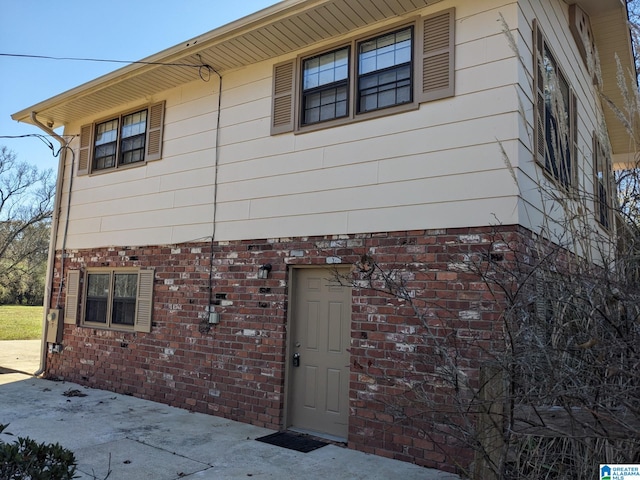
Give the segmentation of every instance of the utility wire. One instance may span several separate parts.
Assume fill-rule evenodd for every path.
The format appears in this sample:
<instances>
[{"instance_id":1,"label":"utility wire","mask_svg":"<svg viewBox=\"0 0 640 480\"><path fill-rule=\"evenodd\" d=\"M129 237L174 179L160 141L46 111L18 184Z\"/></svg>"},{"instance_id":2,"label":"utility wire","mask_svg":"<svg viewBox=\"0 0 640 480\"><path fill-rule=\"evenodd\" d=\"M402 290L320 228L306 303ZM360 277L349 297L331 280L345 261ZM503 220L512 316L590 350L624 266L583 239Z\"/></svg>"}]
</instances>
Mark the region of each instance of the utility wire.
<instances>
[{"instance_id":1,"label":"utility wire","mask_svg":"<svg viewBox=\"0 0 640 480\"><path fill-rule=\"evenodd\" d=\"M36 134L24 134L22 135L0 135L0 139L16 139L21 138L34 137L43 138L43 137L47 138L52 137L50 138L54 138L56 137L52 135ZM71 135L62 135L62 137L69 137L73 138L78 136L77 134L73 134Z\"/></svg>"},{"instance_id":2,"label":"utility wire","mask_svg":"<svg viewBox=\"0 0 640 480\"><path fill-rule=\"evenodd\" d=\"M33 137L37 138L43 142L52 152L54 157L58 157L62 149L61 147L56 153L55 147L50 140L49 142L49 138L56 138L52 135L36 134L25 134L23 135L18 135L10 136L6 135L0 136L0 139L9 139L28 138ZM72 139L79 135L63 135L63 137L69 137Z\"/></svg>"},{"instance_id":3,"label":"utility wire","mask_svg":"<svg viewBox=\"0 0 640 480\"><path fill-rule=\"evenodd\" d=\"M213 71L219 75L215 69L209 65L204 63L196 64L161 62L135 61L108 59L85 58L75 57L58 57L39 55L22 54L0 53L0 57L9 57L26 58L39 59L58 60L75 61L98 62L110 63L133 64L150 65L169 66L180 67L197 68L199 77L206 82L210 81L211 71Z\"/></svg>"},{"instance_id":4,"label":"utility wire","mask_svg":"<svg viewBox=\"0 0 640 480\"><path fill-rule=\"evenodd\" d=\"M200 64L171 63L159 62L137 61L120 60L110 59L83 58L79 57L57 57L41 55L20 54L4 53L0 53L0 56L7 57L29 58L38 59L58 60L75 61L83 61L98 62L113 63L132 64L155 65L167 66L186 67L197 68L208 67L208 65Z\"/></svg>"}]
</instances>

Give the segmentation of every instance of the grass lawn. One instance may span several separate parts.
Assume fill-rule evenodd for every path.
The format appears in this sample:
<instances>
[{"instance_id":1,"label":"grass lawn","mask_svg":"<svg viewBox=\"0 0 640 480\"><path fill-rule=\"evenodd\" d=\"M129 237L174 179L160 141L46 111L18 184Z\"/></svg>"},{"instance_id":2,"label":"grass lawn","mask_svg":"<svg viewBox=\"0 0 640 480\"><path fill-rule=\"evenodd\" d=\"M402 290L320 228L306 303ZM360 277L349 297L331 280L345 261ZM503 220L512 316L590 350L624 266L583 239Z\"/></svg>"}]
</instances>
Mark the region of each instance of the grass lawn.
<instances>
[{"instance_id":1,"label":"grass lawn","mask_svg":"<svg viewBox=\"0 0 640 480\"><path fill-rule=\"evenodd\" d=\"M20 340L37 339L41 338L42 332L43 306L0 306L0 340Z\"/></svg>"}]
</instances>

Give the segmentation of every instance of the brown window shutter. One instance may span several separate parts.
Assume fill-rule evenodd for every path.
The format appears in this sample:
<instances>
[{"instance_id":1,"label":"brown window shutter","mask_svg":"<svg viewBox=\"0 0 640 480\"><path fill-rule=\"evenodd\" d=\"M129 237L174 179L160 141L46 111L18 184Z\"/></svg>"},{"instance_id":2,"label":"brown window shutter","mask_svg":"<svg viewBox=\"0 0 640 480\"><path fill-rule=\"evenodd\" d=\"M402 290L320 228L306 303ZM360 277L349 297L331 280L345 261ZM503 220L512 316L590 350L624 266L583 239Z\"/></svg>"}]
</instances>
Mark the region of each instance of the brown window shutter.
<instances>
[{"instance_id":1,"label":"brown window shutter","mask_svg":"<svg viewBox=\"0 0 640 480\"><path fill-rule=\"evenodd\" d=\"M594 209L596 220L600 221L601 196L600 193L600 181L599 174L601 170L602 160L601 151L602 151L599 139L598 138L597 132L594 131L592 137L592 155L593 173Z\"/></svg>"},{"instance_id":2,"label":"brown window shutter","mask_svg":"<svg viewBox=\"0 0 640 480\"><path fill-rule=\"evenodd\" d=\"M422 44L417 64L417 78L422 80L421 85L418 81L418 98L420 103L454 96L455 92L454 84L455 70L455 9L453 8L422 18L419 30L422 34Z\"/></svg>"},{"instance_id":3,"label":"brown window shutter","mask_svg":"<svg viewBox=\"0 0 640 480\"><path fill-rule=\"evenodd\" d=\"M162 150L163 134L164 121L165 101L151 105L149 108L147 131L147 135L146 139L147 145L146 153L145 157L146 161L152 161L161 159Z\"/></svg>"},{"instance_id":4,"label":"brown window shutter","mask_svg":"<svg viewBox=\"0 0 640 480\"><path fill-rule=\"evenodd\" d=\"M79 302L80 276L80 270L70 270L67 275L66 290L65 300L64 319L64 324L77 324L77 317Z\"/></svg>"},{"instance_id":5,"label":"brown window shutter","mask_svg":"<svg viewBox=\"0 0 640 480\"><path fill-rule=\"evenodd\" d=\"M537 162L544 167L545 165L545 151L546 147L545 126L545 103L543 74L541 68L544 46L542 37L542 33L539 29L537 23L534 19L533 28L533 71L535 103L534 107L534 156Z\"/></svg>"},{"instance_id":6,"label":"brown window shutter","mask_svg":"<svg viewBox=\"0 0 640 480\"><path fill-rule=\"evenodd\" d=\"M534 291L535 297L534 302L535 314L538 321L545 322L549 321L550 307L547 293L547 283L542 271L539 270L534 272L535 292Z\"/></svg>"},{"instance_id":7,"label":"brown window shutter","mask_svg":"<svg viewBox=\"0 0 640 480\"><path fill-rule=\"evenodd\" d=\"M86 175L89 173L89 169L91 157L92 145L92 135L93 125L88 124L81 127L80 138L80 145L78 161L77 175Z\"/></svg>"},{"instance_id":8,"label":"brown window shutter","mask_svg":"<svg viewBox=\"0 0 640 480\"><path fill-rule=\"evenodd\" d=\"M136 307L136 314L134 330L140 332L150 332L152 323L153 301L154 270L150 269L151 270L140 270L138 276Z\"/></svg>"},{"instance_id":9,"label":"brown window shutter","mask_svg":"<svg viewBox=\"0 0 640 480\"><path fill-rule=\"evenodd\" d=\"M614 203L614 199L611 194L615 191L615 187L612 182L611 165L610 159L603 145L598 138L598 133L594 131L593 136L593 152L592 156L593 168L594 210L596 218L601 225L608 230L612 230L612 210Z\"/></svg>"},{"instance_id":10,"label":"brown window shutter","mask_svg":"<svg viewBox=\"0 0 640 480\"><path fill-rule=\"evenodd\" d=\"M570 180L572 186L578 187L579 178L578 173L578 126L577 122L578 116L578 106L577 97L572 89L570 92L570 145L571 151L570 155L572 176Z\"/></svg>"},{"instance_id":11,"label":"brown window shutter","mask_svg":"<svg viewBox=\"0 0 640 480\"><path fill-rule=\"evenodd\" d=\"M295 61L291 60L274 66L273 81L272 114L271 135L294 131L294 109L295 101L294 97L295 91Z\"/></svg>"}]
</instances>

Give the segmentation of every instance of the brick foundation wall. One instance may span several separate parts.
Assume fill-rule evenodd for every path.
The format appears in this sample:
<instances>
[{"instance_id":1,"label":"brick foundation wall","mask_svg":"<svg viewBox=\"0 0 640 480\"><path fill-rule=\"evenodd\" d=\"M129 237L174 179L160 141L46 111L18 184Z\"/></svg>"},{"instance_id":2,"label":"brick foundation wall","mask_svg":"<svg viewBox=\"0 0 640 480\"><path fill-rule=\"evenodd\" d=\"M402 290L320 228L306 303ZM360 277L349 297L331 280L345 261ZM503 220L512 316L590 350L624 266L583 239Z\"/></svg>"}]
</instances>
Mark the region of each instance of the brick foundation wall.
<instances>
[{"instance_id":1,"label":"brick foundation wall","mask_svg":"<svg viewBox=\"0 0 640 480\"><path fill-rule=\"evenodd\" d=\"M482 357L497 346L500 328L501 301L468 266L489 254L508 265L512 247L526 244L529 233L519 227L481 228L278 239L146 247L124 247L68 251L64 266L65 272L94 266L155 268L153 325L151 333L113 331L66 324L63 331L63 352L47 356L47 377L62 379L273 429L283 428L287 310L290 265L362 264L363 259L371 259L382 269L402 279L414 302L383 294L367 282L366 273L355 271L352 310L349 442L350 448L454 472L454 461L466 466L473 461L473 452L454 435L448 435L446 423L455 412L450 405L454 386L445 382L422 385L420 380L444 367L434 352L441 346L462 345L455 364L472 385L477 385ZM221 323L208 326L209 284ZM57 254L52 307L56 306L60 284L61 252ZM268 279L257 279L258 267L269 262L273 266ZM427 403L416 401L416 385ZM437 407L424 413L419 406ZM433 429L434 424L444 425L440 432ZM64 306L64 288L59 304ZM416 307L424 318L416 318Z\"/></svg>"}]
</instances>

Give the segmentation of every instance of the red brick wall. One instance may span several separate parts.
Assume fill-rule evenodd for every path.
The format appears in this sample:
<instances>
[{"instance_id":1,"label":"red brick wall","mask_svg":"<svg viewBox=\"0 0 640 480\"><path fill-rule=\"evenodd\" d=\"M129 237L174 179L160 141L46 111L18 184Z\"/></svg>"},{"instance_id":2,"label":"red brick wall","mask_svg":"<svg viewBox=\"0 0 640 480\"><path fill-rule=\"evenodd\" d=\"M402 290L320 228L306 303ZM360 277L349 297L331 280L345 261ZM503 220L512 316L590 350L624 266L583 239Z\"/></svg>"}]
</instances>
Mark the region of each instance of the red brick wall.
<instances>
[{"instance_id":1,"label":"red brick wall","mask_svg":"<svg viewBox=\"0 0 640 480\"><path fill-rule=\"evenodd\" d=\"M486 284L468 269L471 263L491 254L508 264L511 248L529 235L517 227L502 227L497 237L495 228L395 232L389 233L229 242L147 247L125 247L66 252L65 271L95 266L155 268L153 327L151 333L111 331L65 324L62 353L48 355L47 375L219 416L274 429L283 427L288 275L290 265L326 265L339 259L344 264L358 264L366 254L385 271L401 275L414 301L404 301L382 293L366 284L366 276L356 276L362 287L353 289L349 446L354 449L453 471L452 458L464 465L472 461L472 454L455 435L433 430L434 422L444 426L450 418L453 385L433 381L421 390L425 401L416 403L414 390L424 375L437 373L442 360L435 352L442 346L461 348L455 364L476 387L480 361L493 347L500 330L500 306ZM221 323L210 328L208 322L210 264L212 295ZM58 296L61 264L58 251L52 308ZM273 267L268 279L256 279L259 266L269 262ZM425 402L438 408L420 411ZM64 289L59 301L64 306ZM423 317L417 319L415 306Z\"/></svg>"}]
</instances>

